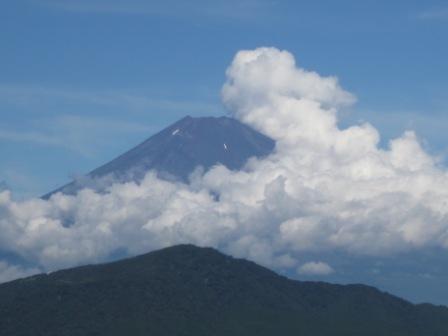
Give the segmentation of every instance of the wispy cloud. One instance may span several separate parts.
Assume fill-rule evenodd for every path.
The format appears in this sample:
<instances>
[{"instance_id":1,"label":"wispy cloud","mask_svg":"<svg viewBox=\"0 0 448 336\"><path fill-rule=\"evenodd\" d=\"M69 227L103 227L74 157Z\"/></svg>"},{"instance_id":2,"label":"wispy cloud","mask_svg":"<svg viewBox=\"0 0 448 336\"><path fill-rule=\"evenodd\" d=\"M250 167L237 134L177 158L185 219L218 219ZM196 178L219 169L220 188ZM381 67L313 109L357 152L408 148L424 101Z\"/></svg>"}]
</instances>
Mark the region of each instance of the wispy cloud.
<instances>
[{"instance_id":1,"label":"wispy cloud","mask_svg":"<svg viewBox=\"0 0 448 336\"><path fill-rule=\"evenodd\" d=\"M135 15L148 15L178 17L201 17L231 19L251 19L269 13L269 11L276 4L272 1L264 0L241 0L213 1L199 0L183 1L173 0L157 1L135 0L80 0L76 1L66 0L46 0L44 1L38 1L42 4L63 10L77 12L113 13Z\"/></svg>"},{"instance_id":2,"label":"wispy cloud","mask_svg":"<svg viewBox=\"0 0 448 336\"><path fill-rule=\"evenodd\" d=\"M12 130L0 129L0 139L4 141L23 142L29 142L37 144L56 146L60 146L61 143L58 138L45 134L37 132L29 131L25 131L21 132L21 131Z\"/></svg>"},{"instance_id":3,"label":"wispy cloud","mask_svg":"<svg viewBox=\"0 0 448 336\"><path fill-rule=\"evenodd\" d=\"M62 89L49 87L27 86L17 86L4 84L0 85L0 98L3 103L7 103L23 107L33 107L51 104L54 106L60 103L81 104L87 104L92 106L115 107L123 109L127 111L144 110L148 113L148 110L167 111L179 112L178 111L213 114L221 111L221 106L217 104L195 101L189 101L174 99L164 99L156 98L140 93L136 93L124 90L107 90L89 91ZM135 91L143 92L145 90L140 89Z\"/></svg>"},{"instance_id":4,"label":"wispy cloud","mask_svg":"<svg viewBox=\"0 0 448 336\"><path fill-rule=\"evenodd\" d=\"M448 8L439 8L437 9L431 9L425 10L421 12L418 14L418 18L422 20L448 20Z\"/></svg>"},{"instance_id":5,"label":"wispy cloud","mask_svg":"<svg viewBox=\"0 0 448 336\"><path fill-rule=\"evenodd\" d=\"M89 157L95 155L99 147L107 145L109 139L118 136L137 133L145 136L153 133L155 129L153 127L124 120L82 116L76 115L62 115L55 118L38 118L29 122L20 129L0 128L0 139L4 141L30 143L34 145L48 146L65 148L85 157ZM38 128L36 124L42 125ZM35 131L36 127L39 131Z\"/></svg>"}]
</instances>

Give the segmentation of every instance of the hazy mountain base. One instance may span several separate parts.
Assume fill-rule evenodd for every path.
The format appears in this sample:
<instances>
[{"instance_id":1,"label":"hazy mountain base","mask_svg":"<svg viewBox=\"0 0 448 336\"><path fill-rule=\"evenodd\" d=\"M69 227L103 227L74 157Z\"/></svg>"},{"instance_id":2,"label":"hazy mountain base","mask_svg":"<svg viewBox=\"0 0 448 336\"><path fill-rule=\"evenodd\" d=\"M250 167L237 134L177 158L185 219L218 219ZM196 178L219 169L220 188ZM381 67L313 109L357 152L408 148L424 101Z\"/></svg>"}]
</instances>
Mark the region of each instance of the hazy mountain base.
<instances>
[{"instance_id":1,"label":"hazy mountain base","mask_svg":"<svg viewBox=\"0 0 448 336\"><path fill-rule=\"evenodd\" d=\"M287 279L251 262L231 258L211 249L198 248L190 245L181 245L114 263L76 268L14 281L0 286L0 332L2 336L17 335L71 335L246 335L303 335L318 336L322 335L409 336L415 335L448 336L448 308L429 305L415 305L370 287L359 285L340 286L323 283L300 282Z\"/></svg>"}]
</instances>

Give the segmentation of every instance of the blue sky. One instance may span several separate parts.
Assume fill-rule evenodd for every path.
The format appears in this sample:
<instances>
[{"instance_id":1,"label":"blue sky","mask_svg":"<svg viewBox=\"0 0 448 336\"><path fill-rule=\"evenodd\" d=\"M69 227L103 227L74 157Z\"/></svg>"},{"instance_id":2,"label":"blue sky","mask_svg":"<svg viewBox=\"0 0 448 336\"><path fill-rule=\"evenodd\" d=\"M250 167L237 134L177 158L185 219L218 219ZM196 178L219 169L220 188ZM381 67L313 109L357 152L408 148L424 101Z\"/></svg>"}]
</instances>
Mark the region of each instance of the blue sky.
<instances>
[{"instance_id":1,"label":"blue sky","mask_svg":"<svg viewBox=\"0 0 448 336\"><path fill-rule=\"evenodd\" d=\"M19 0L3 4L0 16L0 141L1 147L0 176L15 192L18 199L42 194L66 182L71 176L84 173L135 145L163 127L186 115L220 115L224 113L219 94L224 78L224 72L236 51L263 46L273 46L290 51L295 55L300 66L327 75L337 75L343 87L358 96L358 104L346 111L342 111L342 124L347 125L362 120L369 121L381 130L384 145L390 137L396 136L406 129L415 129L431 152L442 155L448 152L448 137L445 128L448 123L448 78L448 48L445 42L448 31L448 6L442 1L234 1L184 1L102 0Z\"/></svg>"}]
</instances>

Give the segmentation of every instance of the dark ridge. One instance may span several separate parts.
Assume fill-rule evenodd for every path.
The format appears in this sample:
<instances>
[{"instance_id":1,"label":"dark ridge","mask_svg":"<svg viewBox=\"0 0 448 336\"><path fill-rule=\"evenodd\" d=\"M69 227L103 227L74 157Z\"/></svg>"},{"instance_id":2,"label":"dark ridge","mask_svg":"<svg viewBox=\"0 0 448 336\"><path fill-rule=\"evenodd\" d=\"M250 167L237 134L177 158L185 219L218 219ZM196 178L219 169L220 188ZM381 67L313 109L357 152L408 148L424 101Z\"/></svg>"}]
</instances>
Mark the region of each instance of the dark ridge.
<instances>
[{"instance_id":1,"label":"dark ridge","mask_svg":"<svg viewBox=\"0 0 448 336\"><path fill-rule=\"evenodd\" d=\"M190 245L179 245L113 263L86 266L30 277L0 285L0 332L1 336L50 335L106 335L203 336L216 335L252 335L369 336L448 336L448 309L427 304L415 305L374 288L362 285L336 285L320 282L302 282L288 279L252 262L227 256L211 248L201 248Z\"/></svg>"}]
</instances>

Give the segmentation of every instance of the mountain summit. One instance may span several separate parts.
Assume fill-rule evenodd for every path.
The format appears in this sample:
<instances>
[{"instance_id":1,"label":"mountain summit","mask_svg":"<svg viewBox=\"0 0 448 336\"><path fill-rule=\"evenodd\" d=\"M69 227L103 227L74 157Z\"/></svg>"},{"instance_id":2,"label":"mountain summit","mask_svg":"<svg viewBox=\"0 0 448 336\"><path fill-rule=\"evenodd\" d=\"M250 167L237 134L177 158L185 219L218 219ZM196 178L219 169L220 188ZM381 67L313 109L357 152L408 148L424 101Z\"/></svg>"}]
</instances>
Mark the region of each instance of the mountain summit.
<instances>
[{"instance_id":1,"label":"mountain summit","mask_svg":"<svg viewBox=\"0 0 448 336\"><path fill-rule=\"evenodd\" d=\"M53 194L60 191L71 195L93 180L109 177L112 180L122 182L141 179L150 170L156 170L161 178L181 180L185 182L196 167L202 167L207 170L214 165L221 164L230 169L237 170L241 168L250 157L262 157L268 155L273 149L275 145L273 140L234 119L226 117L203 117L195 118L187 116L161 131L127 152L89 173L86 178L66 185L44 196L44 198L48 198Z\"/></svg>"},{"instance_id":2,"label":"mountain summit","mask_svg":"<svg viewBox=\"0 0 448 336\"><path fill-rule=\"evenodd\" d=\"M64 336L99 335L206 336L250 335L265 336L291 335L336 336L358 335L367 336L448 336L448 308L429 305L415 305L371 287L360 285L336 285L314 282L302 282L291 280L246 260L232 258L210 248L201 248L190 245L179 245L136 257L108 264L81 267L26 278L0 285L0 332L1 336L53 335Z\"/></svg>"}]
</instances>

